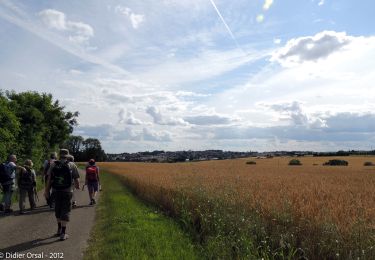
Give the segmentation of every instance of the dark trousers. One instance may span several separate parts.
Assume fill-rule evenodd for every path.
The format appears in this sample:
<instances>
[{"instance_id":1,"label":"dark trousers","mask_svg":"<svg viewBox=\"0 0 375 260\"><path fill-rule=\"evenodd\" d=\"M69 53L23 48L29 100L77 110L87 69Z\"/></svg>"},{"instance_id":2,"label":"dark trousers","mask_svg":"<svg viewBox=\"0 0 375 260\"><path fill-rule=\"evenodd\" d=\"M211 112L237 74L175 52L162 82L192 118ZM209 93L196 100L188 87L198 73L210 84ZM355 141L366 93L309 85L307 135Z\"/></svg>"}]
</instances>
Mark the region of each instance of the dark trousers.
<instances>
[{"instance_id":1,"label":"dark trousers","mask_svg":"<svg viewBox=\"0 0 375 260\"><path fill-rule=\"evenodd\" d=\"M71 202L73 193L72 192L58 191L54 191L55 203L55 214L56 218L61 220L64 221L69 221L70 214L71 208Z\"/></svg>"},{"instance_id":2,"label":"dark trousers","mask_svg":"<svg viewBox=\"0 0 375 260\"><path fill-rule=\"evenodd\" d=\"M13 184L9 184L5 185L2 185L3 191L3 199L2 203L5 209L10 209L12 201L13 188Z\"/></svg>"},{"instance_id":3,"label":"dark trousers","mask_svg":"<svg viewBox=\"0 0 375 260\"><path fill-rule=\"evenodd\" d=\"M34 190L31 188L26 189L20 188L19 191L20 192L19 205L20 211L24 211L25 207L26 196L28 196L28 198L31 210L32 208L33 210L36 206L34 194Z\"/></svg>"}]
</instances>

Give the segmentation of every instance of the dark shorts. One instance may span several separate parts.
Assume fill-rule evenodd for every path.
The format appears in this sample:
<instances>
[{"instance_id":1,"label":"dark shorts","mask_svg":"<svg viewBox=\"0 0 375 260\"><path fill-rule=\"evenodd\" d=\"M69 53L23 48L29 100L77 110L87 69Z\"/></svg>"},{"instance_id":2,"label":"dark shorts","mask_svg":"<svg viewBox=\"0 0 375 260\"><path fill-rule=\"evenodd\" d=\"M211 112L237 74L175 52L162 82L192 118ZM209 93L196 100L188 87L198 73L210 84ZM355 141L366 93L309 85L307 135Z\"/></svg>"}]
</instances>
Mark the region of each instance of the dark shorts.
<instances>
[{"instance_id":1,"label":"dark shorts","mask_svg":"<svg viewBox=\"0 0 375 260\"><path fill-rule=\"evenodd\" d=\"M71 209L71 202L73 193L72 192L54 191L55 209L55 214L56 218L61 220L64 221L69 221L69 217Z\"/></svg>"},{"instance_id":2,"label":"dark shorts","mask_svg":"<svg viewBox=\"0 0 375 260\"><path fill-rule=\"evenodd\" d=\"M88 188L88 190L90 193L97 192L99 187L99 182L95 181L97 182L88 182L87 186Z\"/></svg>"}]
</instances>

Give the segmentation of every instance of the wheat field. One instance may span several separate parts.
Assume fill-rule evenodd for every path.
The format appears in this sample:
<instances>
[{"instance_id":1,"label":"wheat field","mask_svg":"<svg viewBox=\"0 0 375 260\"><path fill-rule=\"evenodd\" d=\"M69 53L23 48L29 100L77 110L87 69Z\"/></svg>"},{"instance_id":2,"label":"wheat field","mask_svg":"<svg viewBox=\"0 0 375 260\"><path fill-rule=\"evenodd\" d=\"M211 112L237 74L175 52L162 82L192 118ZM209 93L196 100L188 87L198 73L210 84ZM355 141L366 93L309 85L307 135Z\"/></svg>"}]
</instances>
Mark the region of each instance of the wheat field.
<instances>
[{"instance_id":1,"label":"wheat field","mask_svg":"<svg viewBox=\"0 0 375 260\"><path fill-rule=\"evenodd\" d=\"M303 166L289 166L288 162L293 158L277 157L270 159L259 159L253 158L230 160L177 163L173 164L161 163L100 163L101 168L106 171L124 176L129 187L142 198L158 205L173 215L186 219L197 234L201 242L215 248L226 246L235 238L244 240L227 252L220 252L219 257L246 257L247 253L243 254L243 244L252 243L259 252L256 257L268 254L278 255L287 253L296 255L301 252L312 258L370 257L375 255L372 246L375 240L375 166L365 167L364 162L375 161L374 157L334 157L349 161L349 166L322 166L331 157L298 157ZM255 165L246 164L248 160L256 161ZM261 241L269 244L259 249ZM216 238L230 233L229 238Z\"/></svg>"}]
</instances>

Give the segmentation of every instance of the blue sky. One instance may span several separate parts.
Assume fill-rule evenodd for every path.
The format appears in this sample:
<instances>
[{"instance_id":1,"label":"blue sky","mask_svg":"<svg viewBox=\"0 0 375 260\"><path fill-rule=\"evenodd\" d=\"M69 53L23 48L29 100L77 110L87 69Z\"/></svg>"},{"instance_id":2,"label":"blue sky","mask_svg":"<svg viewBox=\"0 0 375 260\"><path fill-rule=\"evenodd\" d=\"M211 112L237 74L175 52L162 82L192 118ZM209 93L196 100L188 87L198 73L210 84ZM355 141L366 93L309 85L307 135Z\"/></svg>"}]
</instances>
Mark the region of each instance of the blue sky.
<instances>
[{"instance_id":1,"label":"blue sky","mask_svg":"<svg viewBox=\"0 0 375 260\"><path fill-rule=\"evenodd\" d=\"M370 149L375 147L375 34L374 1L294 0L238 0L234 1L214 0L107 1L43 1L37 0L20 1L0 0L0 89L21 91L32 90L51 93L65 105L67 110L80 112L79 123L74 134L99 138L107 152L131 152L149 150L217 149L246 151L251 150L308 150L327 151L343 149Z\"/></svg>"}]
</instances>

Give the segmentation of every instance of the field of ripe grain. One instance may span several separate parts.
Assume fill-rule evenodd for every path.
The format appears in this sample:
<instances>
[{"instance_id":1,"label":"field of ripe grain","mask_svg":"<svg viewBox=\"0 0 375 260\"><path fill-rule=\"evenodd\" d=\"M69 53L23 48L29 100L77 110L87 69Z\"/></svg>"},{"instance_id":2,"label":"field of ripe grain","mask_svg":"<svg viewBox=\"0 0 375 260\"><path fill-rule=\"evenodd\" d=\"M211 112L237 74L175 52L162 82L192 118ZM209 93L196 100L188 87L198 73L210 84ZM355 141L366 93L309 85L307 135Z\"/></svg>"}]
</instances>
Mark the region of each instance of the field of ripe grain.
<instances>
[{"instance_id":1,"label":"field of ripe grain","mask_svg":"<svg viewBox=\"0 0 375 260\"><path fill-rule=\"evenodd\" d=\"M100 166L107 171L125 176L127 183L135 193L144 199L159 205L171 214L181 219L183 224L193 233L198 241L208 248L211 257L281 257L306 255L310 258L358 258L375 258L375 192L375 167L362 166L367 161L375 161L374 157L353 157L338 158L349 161L349 166L323 166L322 164L332 158L322 157L299 157L303 166L288 166L290 158L278 157L270 159L245 159L169 164L134 163L101 163ZM256 161L256 165L245 164L249 160Z\"/></svg>"}]
</instances>

